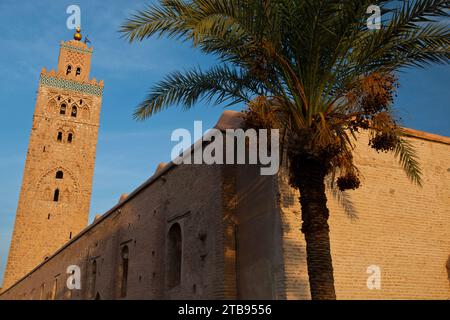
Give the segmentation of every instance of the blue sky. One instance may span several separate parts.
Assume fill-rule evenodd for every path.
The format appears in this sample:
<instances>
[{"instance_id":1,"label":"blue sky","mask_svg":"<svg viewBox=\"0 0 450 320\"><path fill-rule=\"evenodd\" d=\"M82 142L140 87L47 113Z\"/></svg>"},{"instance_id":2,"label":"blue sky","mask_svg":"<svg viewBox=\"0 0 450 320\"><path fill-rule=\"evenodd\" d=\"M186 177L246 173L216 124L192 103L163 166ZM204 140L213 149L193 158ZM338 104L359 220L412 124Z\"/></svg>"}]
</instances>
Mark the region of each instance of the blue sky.
<instances>
[{"instance_id":1,"label":"blue sky","mask_svg":"<svg viewBox=\"0 0 450 320\"><path fill-rule=\"evenodd\" d=\"M152 175L158 163L168 161L174 143L170 141L171 132L177 128L193 129L193 120L203 120L204 130L213 126L223 110L221 106L206 106L200 104L189 112L183 112L174 108L160 114L145 122L137 122L132 119L133 109L144 97L149 87L169 72L199 65L206 67L214 63L213 59L203 55L188 45L172 40L152 38L140 43L130 44L121 38L117 30L125 18L132 12L150 1L122 0L98 1L32 0L0 0L0 18L2 22L0 60L0 109L3 115L0 119L0 191L2 203L0 207L0 284L2 279L12 232L28 143L40 71L42 67L56 68L60 41L71 39L73 32L66 28L66 8L73 3L81 7L82 30L84 35L88 35L94 47L94 54L92 59L91 76L105 81L105 85L93 189L90 222L96 214L102 214L116 203L122 193L129 193ZM450 137L450 89L450 66L434 66L423 70L409 70L400 76L401 85L395 105L406 126Z\"/></svg>"}]
</instances>

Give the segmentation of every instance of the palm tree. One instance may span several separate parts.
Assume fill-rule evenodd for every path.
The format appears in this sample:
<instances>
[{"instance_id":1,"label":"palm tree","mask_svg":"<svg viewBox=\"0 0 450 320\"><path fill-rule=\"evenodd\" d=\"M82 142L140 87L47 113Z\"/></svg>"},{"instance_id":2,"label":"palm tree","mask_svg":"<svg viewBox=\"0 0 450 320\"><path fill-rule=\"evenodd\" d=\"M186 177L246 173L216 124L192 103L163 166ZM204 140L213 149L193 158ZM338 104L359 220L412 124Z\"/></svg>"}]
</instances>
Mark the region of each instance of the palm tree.
<instances>
[{"instance_id":1,"label":"palm tree","mask_svg":"<svg viewBox=\"0 0 450 320\"><path fill-rule=\"evenodd\" d=\"M379 30L367 30L367 9L374 0L162 0L159 4L151 5L129 17L119 30L130 42L141 41L153 35L166 36L193 43L199 49L218 58L218 64L207 71L197 68L188 71L172 73L152 88L148 96L137 108L134 114L136 119L143 120L170 106L181 105L187 110L200 100L215 103L248 103L247 122L256 126L274 126L283 130L291 184L299 190L302 215L302 231L306 239L307 263L312 299L336 299L335 293L329 234L327 201L324 181L327 176L337 177L336 183L340 190L356 189L360 183L352 155L358 131L369 131L370 146L380 152L394 152L410 179L416 184L421 185L420 168L412 146L403 137L403 131L392 113L392 103L397 83L396 74L401 70L410 67L423 67L432 63L449 63L449 26L442 24L450 8L449 0L377 1L383 17L383 27Z\"/></svg>"}]
</instances>

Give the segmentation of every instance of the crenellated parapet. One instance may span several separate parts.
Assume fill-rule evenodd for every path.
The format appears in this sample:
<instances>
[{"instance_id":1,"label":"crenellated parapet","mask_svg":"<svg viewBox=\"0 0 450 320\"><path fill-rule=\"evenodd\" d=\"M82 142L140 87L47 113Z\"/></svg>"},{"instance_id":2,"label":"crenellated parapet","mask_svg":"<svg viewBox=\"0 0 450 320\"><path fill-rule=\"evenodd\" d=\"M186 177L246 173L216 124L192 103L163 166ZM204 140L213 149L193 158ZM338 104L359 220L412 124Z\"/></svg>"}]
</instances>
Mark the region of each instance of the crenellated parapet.
<instances>
[{"instance_id":1,"label":"crenellated parapet","mask_svg":"<svg viewBox=\"0 0 450 320\"><path fill-rule=\"evenodd\" d=\"M8 288L24 275L35 267L82 230L88 224L89 210L102 99L104 83L90 77L92 50L82 39L81 30L77 27L74 39L61 43L57 68L49 70L42 68L40 75L29 145L26 160L13 235L4 280L4 288ZM40 297L51 297L43 289Z\"/></svg>"}]
</instances>

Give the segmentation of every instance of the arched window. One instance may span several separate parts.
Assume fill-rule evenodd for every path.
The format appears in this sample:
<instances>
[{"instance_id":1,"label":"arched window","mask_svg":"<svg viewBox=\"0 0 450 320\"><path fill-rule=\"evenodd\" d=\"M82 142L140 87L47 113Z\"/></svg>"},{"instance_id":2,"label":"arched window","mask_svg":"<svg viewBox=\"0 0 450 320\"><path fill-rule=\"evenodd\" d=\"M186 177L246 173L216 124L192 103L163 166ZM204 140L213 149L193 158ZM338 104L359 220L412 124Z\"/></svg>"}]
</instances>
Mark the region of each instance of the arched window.
<instances>
[{"instance_id":1,"label":"arched window","mask_svg":"<svg viewBox=\"0 0 450 320\"><path fill-rule=\"evenodd\" d=\"M39 299L40 300L44 300L45 298L45 283L42 283L40 288Z\"/></svg>"},{"instance_id":2,"label":"arched window","mask_svg":"<svg viewBox=\"0 0 450 320\"><path fill-rule=\"evenodd\" d=\"M76 72L76 76L80 75L81 73L81 68L79 67L77 67Z\"/></svg>"},{"instance_id":3,"label":"arched window","mask_svg":"<svg viewBox=\"0 0 450 320\"><path fill-rule=\"evenodd\" d=\"M129 251L128 246L124 246L121 251L121 255L120 276L120 283L119 281L120 287L120 297L125 297L127 293L127 286L129 255Z\"/></svg>"},{"instance_id":4,"label":"arched window","mask_svg":"<svg viewBox=\"0 0 450 320\"><path fill-rule=\"evenodd\" d=\"M60 170L56 172L56 179L63 179L64 176L63 171Z\"/></svg>"},{"instance_id":5,"label":"arched window","mask_svg":"<svg viewBox=\"0 0 450 320\"><path fill-rule=\"evenodd\" d=\"M69 132L67 142L70 143L72 143L73 139L73 135L74 134L70 133Z\"/></svg>"},{"instance_id":6,"label":"arched window","mask_svg":"<svg viewBox=\"0 0 450 320\"><path fill-rule=\"evenodd\" d=\"M60 109L60 113L61 115L65 115L66 113L66 104L61 104Z\"/></svg>"},{"instance_id":7,"label":"arched window","mask_svg":"<svg viewBox=\"0 0 450 320\"><path fill-rule=\"evenodd\" d=\"M70 74L72 69L71 65L68 65L66 71L66 75L69 75Z\"/></svg>"},{"instance_id":8,"label":"arched window","mask_svg":"<svg viewBox=\"0 0 450 320\"><path fill-rule=\"evenodd\" d=\"M72 107L71 116L73 117L77 117L77 107L75 106Z\"/></svg>"},{"instance_id":9,"label":"arched window","mask_svg":"<svg viewBox=\"0 0 450 320\"><path fill-rule=\"evenodd\" d=\"M51 294L50 296L50 300L55 300L56 298L58 287L58 281L56 277L54 280L54 281Z\"/></svg>"},{"instance_id":10,"label":"arched window","mask_svg":"<svg viewBox=\"0 0 450 320\"><path fill-rule=\"evenodd\" d=\"M171 227L168 233L168 245L167 250L168 260L167 258L168 263L167 282L170 289L179 285L181 280L182 249L182 239L181 228L178 223L174 223Z\"/></svg>"},{"instance_id":11,"label":"arched window","mask_svg":"<svg viewBox=\"0 0 450 320\"><path fill-rule=\"evenodd\" d=\"M95 295L96 291L96 286L97 268L97 263L95 259L92 263L91 268L91 279L90 286L89 295L92 299Z\"/></svg>"},{"instance_id":12,"label":"arched window","mask_svg":"<svg viewBox=\"0 0 450 320\"><path fill-rule=\"evenodd\" d=\"M59 200L60 193L59 189L57 189L54 191L54 195L53 200L54 202L58 202Z\"/></svg>"},{"instance_id":13,"label":"arched window","mask_svg":"<svg viewBox=\"0 0 450 320\"><path fill-rule=\"evenodd\" d=\"M51 110L52 112L57 110L57 104L56 100L52 99L51 99L48 104L48 110Z\"/></svg>"},{"instance_id":14,"label":"arched window","mask_svg":"<svg viewBox=\"0 0 450 320\"><path fill-rule=\"evenodd\" d=\"M60 142L62 141L62 136L63 136L62 132L58 132L57 137L57 141Z\"/></svg>"}]
</instances>

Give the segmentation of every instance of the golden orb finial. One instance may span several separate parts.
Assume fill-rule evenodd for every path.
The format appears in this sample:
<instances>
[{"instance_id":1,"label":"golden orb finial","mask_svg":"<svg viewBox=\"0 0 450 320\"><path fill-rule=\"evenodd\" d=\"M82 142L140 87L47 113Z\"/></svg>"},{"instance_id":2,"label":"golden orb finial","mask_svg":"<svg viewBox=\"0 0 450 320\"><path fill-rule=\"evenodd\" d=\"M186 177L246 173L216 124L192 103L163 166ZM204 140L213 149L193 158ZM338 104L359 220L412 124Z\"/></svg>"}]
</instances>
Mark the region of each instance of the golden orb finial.
<instances>
[{"instance_id":1,"label":"golden orb finial","mask_svg":"<svg viewBox=\"0 0 450 320\"><path fill-rule=\"evenodd\" d=\"M74 39L78 41L80 41L82 39L81 30L80 26L79 25L76 29L76 33L74 35Z\"/></svg>"}]
</instances>

